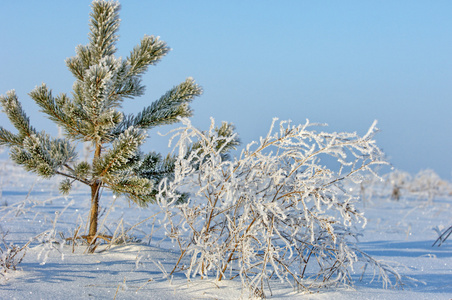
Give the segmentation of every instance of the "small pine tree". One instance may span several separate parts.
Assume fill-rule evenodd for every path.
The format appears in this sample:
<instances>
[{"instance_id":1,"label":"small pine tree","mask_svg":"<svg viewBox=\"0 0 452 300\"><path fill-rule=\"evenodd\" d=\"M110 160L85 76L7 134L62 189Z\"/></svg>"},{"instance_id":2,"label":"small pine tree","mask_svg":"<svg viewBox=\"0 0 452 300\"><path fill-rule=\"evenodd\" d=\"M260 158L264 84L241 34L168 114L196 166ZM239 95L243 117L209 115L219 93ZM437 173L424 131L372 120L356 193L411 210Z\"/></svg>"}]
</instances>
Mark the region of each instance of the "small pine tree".
<instances>
[{"instance_id":1,"label":"small pine tree","mask_svg":"<svg viewBox=\"0 0 452 300\"><path fill-rule=\"evenodd\" d=\"M98 221L100 188L108 188L118 195L124 195L139 205L144 205L155 199L156 185L161 179L171 175L174 169L174 160L170 155L164 158L157 153L142 154L139 149L146 137L146 130L158 126L178 122L180 117L187 117L193 115L188 103L202 93L202 89L190 78L173 88L139 113L135 115L125 115L120 109L124 99L144 95L144 87L141 81L141 76L150 65L155 65L171 49L157 37L146 35L125 60L114 56L116 51L117 33L120 23L119 15L120 5L116 2L97 0L92 3L90 23L89 43L85 46L79 45L76 49L76 56L66 59L66 65L76 78L71 95L65 94L54 96L45 83L31 91L29 95L38 105L43 113L60 127L65 133L63 138L53 138L43 131L39 132L32 126L20 103L14 90L7 92L6 96L0 96L0 104L11 122L17 130L17 135L0 126L0 144L10 147L10 156L13 161L26 169L45 178L50 178L57 175L64 177L60 185L60 193L68 194L72 184L77 181L89 186L91 190L91 203L88 234L83 237L90 243L94 243L98 235ZM90 141L94 154L91 163L77 160L76 143Z\"/></svg>"}]
</instances>

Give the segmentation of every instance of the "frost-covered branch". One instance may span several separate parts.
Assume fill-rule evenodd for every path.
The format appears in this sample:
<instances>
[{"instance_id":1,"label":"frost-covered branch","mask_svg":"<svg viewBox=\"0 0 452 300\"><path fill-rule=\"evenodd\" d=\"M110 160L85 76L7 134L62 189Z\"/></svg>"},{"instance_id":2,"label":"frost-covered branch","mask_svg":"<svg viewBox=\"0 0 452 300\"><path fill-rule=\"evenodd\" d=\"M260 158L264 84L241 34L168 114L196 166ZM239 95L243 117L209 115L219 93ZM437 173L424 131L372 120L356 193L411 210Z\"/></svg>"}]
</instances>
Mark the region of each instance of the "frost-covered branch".
<instances>
[{"instance_id":1,"label":"frost-covered branch","mask_svg":"<svg viewBox=\"0 0 452 300\"><path fill-rule=\"evenodd\" d=\"M6 96L0 96L0 103L2 107L4 112L7 116L10 121L19 132L18 139L22 140L26 137L36 134L36 130L30 125L30 121L23 109L20 103L14 90L12 90L7 92ZM1 140L5 142L2 144L7 144L8 139L5 138ZM6 134L5 136L11 136L11 134ZM3 132L7 132L3 128L2 129ZM13 139L9 139L9 141L14 141Z\"/></svg>"},{"instance_id":2,"label":"frost-covered branch","mask_svg":"<svg viewBox=\"0 0 452 300\"><path fill-rule=\"evenodd\" d=\"M202 93L202 88L194 82L193 78L188 78L186 81L174 87L158 100L154 102L149 106L145 108L135 116L134 115L124 116L122 123L119 124L116 130L117 132L121 132L125 128L132 126L136 128L149 129L158 126L172 124L178 122L180 117L188 117L192 115L192 112L188 105L194 98Z\"/></svg>"},{"instance_id":3,"label":"frost-covered branch","mask_svg":"<svg viewBox=\"0 0 452 300\"><path fill-rule=\"evenodd\" d=\"M268 134L257 143L250 143L234 161L221 160L221 149L215 146L227 143L231 137L224 137L216 130L213 121L209 132L198 131L185 119L184 126L174 131L176 159L174 181L161 181L156 198L167 216L166 233L180 247L181 257L190 258L190 264L186 268L187 277L199 275L203 277L213 276L219 279L240 277L244 286L251 288L257 294L264 293L264 283L273 279L283 280L291 284L295 281L299 288L305 291L335 284L351 284L349 270L360 258L354 248L355 233L352 225L366 219L354 206L357 198L349 193L350 185L359 184L364 173L376 166L384 163L383 154L371 138L376 129L374 125L363 138L354 133L327 133L313 131L309 122L296 126L282 120L277 131L274 120ZM189 191L189 199L181 204L177 204L179 197L176 190ZM326 167L333 160L334 169ZM194 144L198 146L194 149L190 146Z\"/></svg>"},{"instance_id":4,"label":"frost-covered branch","mask_svg":"<svg viewBox=\"0 0 452 300\"><path fill-rule=\"evenodd\" d=\"M147 67L150 65L156 64L160 59L168 53L170 49L165 42L160 40L159 37L149 36L146 35L136 47L131 51L130 55L127 59L130 66L129 74L134 76L139 75L147 70Z\"/></svg>"}]
</instances>

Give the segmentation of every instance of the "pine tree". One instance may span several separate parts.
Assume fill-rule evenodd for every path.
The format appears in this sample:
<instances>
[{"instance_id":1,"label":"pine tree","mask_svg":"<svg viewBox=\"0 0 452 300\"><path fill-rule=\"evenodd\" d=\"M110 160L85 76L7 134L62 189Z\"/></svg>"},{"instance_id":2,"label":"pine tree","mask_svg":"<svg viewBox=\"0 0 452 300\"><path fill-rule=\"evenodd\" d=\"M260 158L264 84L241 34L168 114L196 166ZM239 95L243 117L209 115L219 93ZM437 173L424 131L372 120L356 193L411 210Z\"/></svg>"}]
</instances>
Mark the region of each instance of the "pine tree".
<instances>
[{"instance_id":1,"label":"pine tree","mask_svg":"<svg viewBox=\"0 0 452 300\"><path fill-rule=\"evenodd\" d=\"M117 2L97 0L91 4L89 42L86 46L80 45L76 48L76 56L66 59L66 64L76 79L71 94L53 95L51 90L44 84L35 88L29 94L45 114L65 132L64 138L54 138L42 131L37 131L31 124L18 99L14 90L0 97L0 104L11 122L17 130L16 135L0 126L0 144L10 147L10 158L28 171L35 173L45 178L50 178L58 175L63 178L59 188L61 193L68 194L72 184L77 181L89 186L91 191L91 203L88 234L83 237L90 243L94 243L99 236L98 227L100 188L108 188L118 195L123 195L139 205L145 205L155 199L157 185L160 180L171 175L174 169L174 158L169 155L165 157L157 153L142 154L139 149L146 137L146 130L158 126L178 122L180 117L188 117L193 114L188 104L197 96L201 95L202 90L191 77L171 89L157 100L137 114L125 115L120 109L124 99L144 95L144 87L141 81L141 76L149 66L154 65L170 51L169 46L157 37L146 35L125 60L115 57L118 28L120 24L119 14L120 6ZM76 143L90 141L94 154L91 163L77 160ZM231 125L226 124L226 128L232 129Z\"/></svg>"}]
</instances>

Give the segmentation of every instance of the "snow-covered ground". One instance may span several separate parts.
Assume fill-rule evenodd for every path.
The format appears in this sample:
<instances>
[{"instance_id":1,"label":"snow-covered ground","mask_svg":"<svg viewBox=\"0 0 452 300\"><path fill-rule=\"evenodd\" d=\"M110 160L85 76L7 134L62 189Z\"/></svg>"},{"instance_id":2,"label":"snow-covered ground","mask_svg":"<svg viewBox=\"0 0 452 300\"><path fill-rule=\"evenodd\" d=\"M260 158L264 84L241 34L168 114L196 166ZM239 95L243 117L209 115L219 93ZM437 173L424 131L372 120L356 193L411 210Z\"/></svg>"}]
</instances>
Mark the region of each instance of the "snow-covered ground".
<instances>
[{"instance_id":1,"label":"snow-covered ground","mask_svg":"<svg viewBox=\"0 0 452 300\"><path fill-rule=\"evenodd\" d=\"M0 161L0 226L7 242L22 246L33 238L24 258L15 271L0 275L0 299L213 299L248 299L249 293L241 290L239 280L218 282L208 279L196 279L188 282L184 274L176 274L171 278L167 276L179 257L169 240L164 238L157 207L139 208L123 199L116 199L106 191L102 196L103 212L101 221L113 236L127 235L130 240L118 245L99 247L94 255L86 253L86 246L63 245L60 241L73 235L80 225L83 231L89 207L89 191L82 186L76 188L70 196L65 197L58 194L56 181L38 179L6 161ZM274 299L452 299L452 237L440 247L431 247L438 235L432 228L438 226L440 230L452 225L451 211L452 197L435 198L431 204L424 199L413 197L402 197L400 201L390 200L390 194L378 193L359 206L369 220L358 245L374 258L390 262L404 278L404 289L383 289L380 282L368 272L360 282L361 270L357 269L354 288L335 288L312 294L298 294L285 284L272 283L272 296L267 292L267 297Z\"/></svg>"}]
</instances>

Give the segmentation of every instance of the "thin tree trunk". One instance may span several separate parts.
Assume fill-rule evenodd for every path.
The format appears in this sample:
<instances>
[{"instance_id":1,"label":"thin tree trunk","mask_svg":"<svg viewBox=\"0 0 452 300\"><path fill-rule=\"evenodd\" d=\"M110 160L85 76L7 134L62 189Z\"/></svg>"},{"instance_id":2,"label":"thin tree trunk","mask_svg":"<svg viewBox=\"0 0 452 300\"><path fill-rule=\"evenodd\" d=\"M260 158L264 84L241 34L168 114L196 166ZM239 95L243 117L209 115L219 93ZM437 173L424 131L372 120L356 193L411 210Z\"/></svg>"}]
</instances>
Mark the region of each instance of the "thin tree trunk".
<instances>
[{"instance_id":1,"label":"thin tree trunk","mask_svg":"<svg viewBox=\"0 0 452 300\"><path fill-rule=\"evenodd\" d=\"M91 204L89 222L89 231L87 239L89 243L92 243L94 237L96 236L98 228L99 201L99 191L101 184L97 179L90 185L91 189ZM101 148L100 144L96 144L94 155L94 160L100 157L101 152Z\"/></svg>"},{"instance_id":2,"label":"thin tree trunk","mask_svg":"<svg viewBox=\"0 0 452 300\"><path fill-rule=\"evenodd\" d=\"M91 243L92 239L97 233L98 225L99 203L99 183L96 182L95 184L91 185L91 205L90 214L89 225L88 242Z\"/></svg>"}]
</instances>

